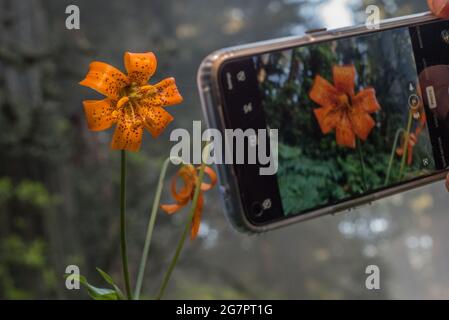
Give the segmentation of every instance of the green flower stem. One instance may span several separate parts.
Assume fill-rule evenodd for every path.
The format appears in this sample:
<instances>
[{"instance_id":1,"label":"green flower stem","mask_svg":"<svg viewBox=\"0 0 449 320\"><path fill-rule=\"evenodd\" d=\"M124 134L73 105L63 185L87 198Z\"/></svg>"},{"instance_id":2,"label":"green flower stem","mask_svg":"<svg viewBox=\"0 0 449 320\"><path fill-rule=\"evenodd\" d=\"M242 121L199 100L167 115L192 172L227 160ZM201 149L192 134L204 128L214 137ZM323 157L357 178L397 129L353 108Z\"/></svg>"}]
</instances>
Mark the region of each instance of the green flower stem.
<instances>
[{"instance_id":1,"label":"green flower stem","mask_svg":"<svg viewBox=\"0 0 449 320\"><path fill-rule=\"evenodd\" d=\"M413 118L413 114L410 110L408 120L405 138L404 148L402 157L401 162L400 170L399 175L399 180L401 180L403 176L403 174L405 167L406 160L408 152L408 148L410 140L410 134L412 123Z\"/></svg>"},{"instance_id":2,"label":"green flower stem","mask_svg":"<svg viewBox=\"0 0 449 320\"><path fill-rule=\"evenodd\" d=\"M145 241L141 259L134 293L134 299L138 300L140 298L140 294L143 282L144 275L148 258L149 250L151 242L154 226L156 221L157 213L159 208L160 200L163 188L163 182L164 182L168 166L171 160L176 159L181 163L183 161L179 158L168 157L164 162L162 166L160 175L153 204L149 222L148 224Z\"/></svg>"},{"instance_id":3,"label":"green flower stem","mask_svg":"<svg viewBox=\"0 0 449 320\"><path fill-rule=\"evenodd\" d=\"M200 168L198 182L195 189L189 216L183 232L180 240L178 243L175 253L171 262L164 276L163 281L156 299L159 300L163 297L166 287L173 271L177 263L177 261L183 248L186 239L190 229L200 193L201 185L204 177L204 173L206 165L203 161Z\"/></svg>"},{"instance_id":4,"label":"green flower stem","mask_svg":"<svg viewBox=\"0 0 449 320\"><path fill-rule=\"evenodd\" d=\"M392 167L394 159L395 154L399 140L400 135L402 132L402 134L406 131L402 128L396 131L394 143L391 152L388 167L386 177L384 182L384 186L387 186L390 181Z\"/></svg>"},{"instance_id":5,"label":"green flower stem","mask_svg":"<svg viewBox=\"0 0 449 320\"><path fill-rule=\"evenodd\" d=\"M360 165L362 178L363 188L366 193L367 189L367 183L365 173L365 165L362 147L361 141L357 138L356 144L357 142L357 147L359 155Z\"/></svg>"},{"instance_id":6,"label":"green flower stem","mask_svg":"<svg viewBox=\"0 0 449 320\"><path fill-rule=\"evenodd\" d=\"M120 214L121 236L121 251L123 271L124 280L128 299L132 299L132 294L130 284L128 266L127 250L126 237L126 158L127 158L125 150L121 150L121 175L120 198Z\"/></svg>"}]
</instances>

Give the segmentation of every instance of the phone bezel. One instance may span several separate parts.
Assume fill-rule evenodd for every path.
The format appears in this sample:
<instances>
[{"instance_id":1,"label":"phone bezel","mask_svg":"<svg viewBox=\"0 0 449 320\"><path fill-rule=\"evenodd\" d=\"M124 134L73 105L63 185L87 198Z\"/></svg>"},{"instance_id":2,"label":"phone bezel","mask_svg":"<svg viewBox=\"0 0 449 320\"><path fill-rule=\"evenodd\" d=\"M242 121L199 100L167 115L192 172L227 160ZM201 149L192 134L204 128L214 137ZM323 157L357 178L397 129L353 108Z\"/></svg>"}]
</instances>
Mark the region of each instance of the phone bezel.
<instances>
[{"instance_id":1,"label":"phone bezel","mask_svg":"<svg viewBox=\"0 0 449 320\"><path fill-rule=\"evenodd\" d=\"M441 20L428 12L380 21L379 29L371 30L364 25L308 33L301 37L296 36L260 42L223 49L215 52L205 58L199 68L197 81L203 110L208 126L223 131L226 127L225 116L223 110L224 103L219 84L221 66L230 60L281 50L354 36L379 32L402 27L410 27ZM325 215L332 214L355 208L373 201L444 179L446 175L447 170L414 180L386 189L352 199L346 200L340 203L311 211L307 213L289 216L277 221L261 225L255 225L248 218L236 174L232 165L218 165L217 169L220 182L220 188L225 206L225 212L231 223L239 230L254 233L259 233Z\"/></svg>"}]
</instances>

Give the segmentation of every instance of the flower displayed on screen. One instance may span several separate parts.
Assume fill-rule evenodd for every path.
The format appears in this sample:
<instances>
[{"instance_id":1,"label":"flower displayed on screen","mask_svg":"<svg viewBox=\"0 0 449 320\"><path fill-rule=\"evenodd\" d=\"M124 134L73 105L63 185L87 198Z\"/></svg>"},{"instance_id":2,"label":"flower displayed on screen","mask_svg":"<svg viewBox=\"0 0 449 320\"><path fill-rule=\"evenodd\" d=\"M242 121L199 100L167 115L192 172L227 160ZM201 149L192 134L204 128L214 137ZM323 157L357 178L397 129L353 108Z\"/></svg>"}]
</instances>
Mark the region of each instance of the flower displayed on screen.
<instances>
[{"instance_id":1,"label":"flower displayed on screen","mask_svg":"<svg viewBox=\"0 0 449 320\"><path fill-rule=\"evenodd\" d=\"M85 100L83 103L89 129L95 131L106 130L116 123L116 128L112 139L111 148L117 150L139 151L141 145L144 127L148 130L154 138L160 135L173 118L163 107L181 103L183 99L178 90L174 78L167 78L154 85L149 85L148 81L156 71L157 61L155 56L152 52L140 53L134 53L126 52L123 57L127 75L107 63L95 61L89 65L89 70L84 80L80 84L95 90L107 97L102 100Z\"/></svg>"},{"instance_id":2,"label":"flower displayed on screen","mask_svg":"<svg viewBox=\"0 0 449 320\"><path fill-rule=\"evenodd\" d=\"M333 85L328 81L319 75L316 76L311 90L309 94L310 99L322 107L314 109L314 113L323 134L328 134L335 130L336 138L337 145L356 148L356 136L363 141L365 141L376 124L371 114L380 110L380 106L377 100L374 88L366 88L355 94L355 85L356 71L354 65L338 65L333 67Z\"/></svg>"},{"instance_id":3,"label":"flower displayed on screen","mask_svg":"<svg viewBox=\"0 0 449 320\"><path fill-rule=\"evenodd\" d=\"M419 137L422 131L426 126L427 121L423 106L421 104L420 110L415 113L419 116L418 126L417 124L415 131L408 134L408 142L407 139L407 133L405 132L403 133L401 141L401 145L396 149L396 154L401 157L404 156L405 149L408 149L406 154L407 158L407 164L408 166L412 165L413 161L413 151L419 140Z\"/></svg>"},{"instance_id":4,"label":"flower displayed on screen","mask_svg":"<svg viewBox=\"0 0 449 320\"><path fill-rule=\"evenodd\" d=\"M413 160L413 150L418 141L418 137L415 133L411 133L408 135L407 150L407 165L411 165ZM401 140L401 146L396 149L396 154L401 157L404 155L406 140L406 138L405 133L403 137Z\"/></svg>"},{"instance_id":5,"label":"flower displayed on screen","mask_svg":"<svg viewBox=\"0 0 449 320\"><path fill-rule=\"evenodd\" d=\"M173 178L172 180L171 189L172 195L176 202L176 204L169 204L161 205L161 209L167 213L172 214L177 212L188 204L193 199L196 185L197 185L199 179L198 172L198 168L195 168L193 165L187 164L181 167ZM195 239L198 233L200 227L202 211L204 202L204 192L213 188L217 181L217 177L215 171L206 165L203 172L210 178L210 183L201 183L200 193L198 199L197 205L193 217L191 229L191 240ZM183 185L178 192L177 188L177 177L181 178Z\"/></svg>"}]
</instances>

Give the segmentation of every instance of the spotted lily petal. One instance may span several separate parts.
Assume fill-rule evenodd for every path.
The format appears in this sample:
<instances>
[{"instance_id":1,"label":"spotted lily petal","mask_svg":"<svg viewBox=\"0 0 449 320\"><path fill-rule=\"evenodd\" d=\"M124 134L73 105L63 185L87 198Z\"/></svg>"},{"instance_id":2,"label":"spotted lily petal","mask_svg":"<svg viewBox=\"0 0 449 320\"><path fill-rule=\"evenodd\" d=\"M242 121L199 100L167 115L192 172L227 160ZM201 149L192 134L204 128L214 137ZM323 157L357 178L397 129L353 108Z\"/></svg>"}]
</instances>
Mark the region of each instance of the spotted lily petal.
<instances>
[{"instance_id":1,"label":"spotted lily petal","mask_svg":"<svg viewBox=\"0 0 449 320\"><path fill-rule=\"evenodd\" d=\"M134 82L139 85L143 85L147 83L150 78L155 73L157 66L157 60L155 56L152 52L140 53L134 53L126 52L124 55L124 61L125 67L127 71L130 82Z\"/></svg>"},{"instance_id":2,"label":"spotted lily petal","mask_svg":"<svg viewBox=\"0 0 449 320\"><path fill-rule=\"evenodd\" d=\"M374 88L367 88L365 89L360 91L353 99L352 103L355 109L356 108L363 108L366 112L371 113L376 112L380 110L380 106L377 100L376 95Z\"/></svg>"},{"instance_id":3,"label":"spotted lily petal","mask_svg":"<svg viewBox=\"0 0 449 320\"><path fill-rule=\"evenodd\" d=\"M339 124L336 129L336 134L337 144L341 145L342 146L346 146L351 148L355 148L356 146L356 141L354 132L349 117L345 115L341 117L341 120Z\"/></svg>"},{"instance_id":4,"label":"spotted lily petal","mask_svg":"<svg viewBox=\"0 0 449 320\"><path fill-rule=\"evenodd\" d=\"M341 113L337 112L332 108L328 107L320 107L322 108L317 108L313 110L316 118L318 121L321 130L323 134L326 134L332 131L339 124L341 116Z\"/></svg>"},{"instance_id":5,"label":"spotted lily petal","mask_svg":"<svg viewBox=\"0 0 449 320\"><path fill-rule=\"evenodd\" d=\"M183 99L179 92L175 82L175 78L167 78L156 84L153 88L153 93L146 95L145 101L150 105L156 107L163 107L181 103Z\"/></svg>"},{"instance_id":6,"label":"spotted lily petal","mask_svg":"<svg viewBox=\"0 0 449 320\"><path fill-rule=\"evenodd\" d=\"M108 64L101 62L92 62L89 66L89 70L87 75L85 79L80 82L80 86L81 85L91 88L108 97L113 99L117 99L120 95L120 91L128 84L128 80L127 76L120 71L114 67Z\"/></svg>"},{"instance_id":7,"label":"spotted lily petal","mask_svg":"<svg viewBox=\"0 0 449 320\"><path fill-rule=\"evenodd\" d=\"M185 206L186 205L172 204L164 204L159 207L168 214L170 215L175 213L177 212Z\"/></svg>"},{"instance_id":8,"label":"spotted lily petal","mask_svg":"<svg viewBox=\"0 0 449 320\"><path fill-rule=\"evenodd\" d=\"M375 122L370 114L369 114L363 110L357 109L354 108L349 114L350 121L352 125L353 130L358 137L362 140L365 141L374 127L375 127Z\"/></svg>"},{"instance_id":9,"label":"spotted lily petal","mask_svg":"<svg viewBox=\"0 0 449 320\"><path fill-rule=\"evenodd\" d=\"M338 103L338 92L336 88L325 79L318 75L317 75L314 80L312 88L309 94L311 100L323 107L332 108L336 107Z\"/></svg>"},{"instance_id":10,"label":"spotted lily petal","mask_svg":"<svg viewBox=\"0 0 449 320\"><path fill-rule=\"evenodd\" d=\"M168 125L174 118L166 111L161 107L155 107L148 103L147 100L143 100L139 106L139 111L138 111L140 115L143 120L143 124L153 137L158 137L164 130Z\"/></svg>"},{"instance_id":11,"label":"spotted lily petal","mask_svg":"<svg viewBox=\"0 0 449 320\"><path fill-rule=\"evenodd\" d=\"M354 96L355 82L356 71L354 65L347 65L341 66L335 65L337 66L333 66L333 79L335 87L340 91L344 92L350 96Z\"/></svg>"},{"instance_id":12,"label":"spotted lily petal","mask_svg":"<svg viewBox=\"0 0 449 320\"><path fill-rule=\"evenodd\" d=\"M126 113L122 113L119 117L117 121L117 125L112 139L111 148L114 150L118 150L139 151L141 145L143 132L143 127L135 122L132 116L127 115Z\"/></svg>"},{"instance_id":13,"label":"spotted lily petal","mask_svg":"<svg viewBox=\"0 0 449 320\"><path fill-rule=\"evenodd\" d=\"M191 165L183 165L178 171L175 176L172 180L171 190L173 198L175 199L178 204L184 205L188 202L192 195L194 191L195 186L197 177L196 174L196 169ZM183 185L182 187L178 192L177 187L177 177L181 178Z\"/></svg>"},{"instance_id":14,"label":"spotted lily petal","mask_svg":"<svg viewBox=\"0 0 449 320\"><path fill-rule=\"evenodd\" d=\"M174 78L170 77L163 80L157 84L155 86L158 91L158 96L161 98L163 102L163 106L169 106L180 103L184 100L183 99L179 92Z\"/></svg>"},{"instance_id":15,"label":"spotted lily petal","mask_svg":"<svg viewBox=\"0 0 449 320\"><path fill-rule=\"evenodd\" d=\"M201 190L203 191L207 191L213 188L217 182L217 175L213 169L207 166L205 166L204 170L205 174L209 177L210 181L211 182L207 183L203 182L201 186Z\"/></svg>"},{"instance_id":16,"label":"spotted lily petal","mask_svg":"<svg viewBox=\"0 0 449 320\"><path fill-rule=\"evenodd\" d=\"M84 109L87 121L88 128L93 131L99 131L107 129L111 127L113 123L115 123L116 119L113 115L115 105L115 101L109 98L102 100L87 100L83 101Z\"/></svg>"}]
</instances>

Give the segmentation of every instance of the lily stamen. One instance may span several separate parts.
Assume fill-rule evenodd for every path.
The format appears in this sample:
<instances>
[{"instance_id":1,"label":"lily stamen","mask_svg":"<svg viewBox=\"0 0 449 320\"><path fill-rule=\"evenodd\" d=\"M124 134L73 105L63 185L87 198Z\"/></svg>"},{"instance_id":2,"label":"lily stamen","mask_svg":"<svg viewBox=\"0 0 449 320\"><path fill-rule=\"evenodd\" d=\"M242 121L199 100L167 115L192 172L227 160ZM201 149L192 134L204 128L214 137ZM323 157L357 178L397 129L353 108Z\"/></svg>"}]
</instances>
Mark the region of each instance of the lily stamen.
<instances>
[{"instance_id":1,"label":"lily stamen","mask_svg":"<svg viewBox=\"0 0 449 320\"><path fill-rule=\"evenodd\" d=\"M116 106L116 110L119 110L124 107L125 104L129 102L129 97L125 96L123 97L118 101Z\"/></svg>"},{"instance_id":2,"label":"lily stamen","mask_svg":"<svg viewBox=\"0 0 449 320\"><path fill-rule=\"evenodd\" d=\"M141 87L140 88L140 92L145 96L149 96L147 95L153 94L157 92L157 90L154 86L150 85L146 85Z\"/></svg>"}]
</instances>

